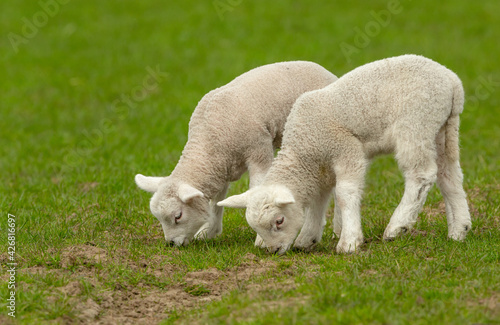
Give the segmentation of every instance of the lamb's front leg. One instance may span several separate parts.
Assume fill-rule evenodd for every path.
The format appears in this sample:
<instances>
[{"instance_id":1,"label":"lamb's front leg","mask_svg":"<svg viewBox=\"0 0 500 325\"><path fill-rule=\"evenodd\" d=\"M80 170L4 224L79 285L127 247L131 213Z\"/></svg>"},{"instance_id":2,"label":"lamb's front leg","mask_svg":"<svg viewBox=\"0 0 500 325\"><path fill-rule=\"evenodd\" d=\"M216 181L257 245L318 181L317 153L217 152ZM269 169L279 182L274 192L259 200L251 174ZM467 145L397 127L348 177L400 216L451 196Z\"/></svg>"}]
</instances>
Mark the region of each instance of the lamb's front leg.
<instances>
[{"instance_id":1,"label":"lamb's front leg","mask_svg":"<svg viewBox=\"0 0 500 325\"><path fill-rule=\"evenodd\" d=\"M263 180L267 171L268 167L265 163L264 165L258 164L254 164L249 166L250 182L249 187L252 188L262 183ZM260 236L261 235L257 234L256 237L254 245L257 247L262 248L267 248L263 240Z\"/></svg>"},{"instance_id":2,"label":"lamb's front leg","mask_svg":"<svg viewBox=\"0 0 500 325\"><path fill-rule=\"evenodd\" d=\"M338 181L335 189L337 202L336 202L341 212L341 221L342 225L340 239L336 249L338 253L353 253L363 244L363 237L361 223L360 206L363 184L355 181L345 181Z\"/></svg>"},{"instance_id":3,"label":"lamb's front leg","mask_svg":"<svg viewBox=\"0 0 500 325\"><path fill-rule=\"evenodd\" d=\"M324 191L317 199L313 200L310 205L306 208L305 214L305 222L293 246L300 249L308 250L312 249L315 245L321 241L324 227L326 224L326 212L330 199L331 191Z\"/></svg>"},{"instance_id":4,"label":"lamb's front leg","mask_svg":"<svg viewBox=\"0 0 500 325\"><path fill-rule=\"evenodd\" d=\"M195 235L195 239L210 239L216 237L222 233L223 213L223 207L216 206L216 203L224 199L226 196L229 185L228 182L223 189L209 202L210 206L209 217L207 223L203 226L200 229Z\"/></svg>"},{"instance_id":5,"label":"lamb's front leg","mask_svg":"<svg viewBox=\"0 0 500 325\"><path fill-rule=\"evenodd\" d=\"M272 163L273 157L273 150L268 150L266 149L265 152L258 150L254 151L252 157L259 157L259 159L252 160L248 162L249 178L250 183L249 185L249 189L259 185L263 182L264 178ZM267 248L262 238L257 233L254 244L256 247L263 248ZM268 145L263 147L263 148L273 148L271 141Z\"/></svg>"},{"instance_id":6,"label":"lamb's front leg","mask_svg":"<svg viewBox=\"0 0 500 325\"><path fill-rule=\"evenodd\" d=\"M347 148L346 152L338 158L334 168L337 182L335 188L336 210L340 212L341 222L341 228L340 239L336 249L338 253L354 253L363 243L363 237L361 223L360 207L366 170L368 162L365 158L361 147L356 139L346 139L343 148ZM340 223L337 222L337 228Z\"/></svg>"}]
</instances>

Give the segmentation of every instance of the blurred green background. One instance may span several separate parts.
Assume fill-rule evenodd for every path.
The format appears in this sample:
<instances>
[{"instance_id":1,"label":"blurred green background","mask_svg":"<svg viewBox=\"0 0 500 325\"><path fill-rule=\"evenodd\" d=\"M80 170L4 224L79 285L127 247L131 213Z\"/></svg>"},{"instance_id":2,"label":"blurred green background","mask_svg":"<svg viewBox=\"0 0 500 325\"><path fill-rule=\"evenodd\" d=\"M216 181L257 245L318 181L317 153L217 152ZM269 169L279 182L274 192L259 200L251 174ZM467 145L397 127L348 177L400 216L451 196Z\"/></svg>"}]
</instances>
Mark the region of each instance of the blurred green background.
<instances>
[{"instance_id":1,"label":"blurred green background","mask_svg":"<svg viewBox=\"0 0 500 325\"><path fill-rule=\"evenodd\" d=\"M146 173L168 173L173 167L186 139L188 119L199 99L210 90L228 82L238 75L259 65L285 60L310 60L320 64L339 76L362 64L382 58L408 53L422 54L445 65L462 77L469 100L462 117L463 159L468 181L474 178L476 168L498 169L498 150L486 137L495 142L499 132L499 120L498 91L500 87L498 42L500 31L497 1L445 1L438 3L431 1L348 1L196 1L105 1L54 1L27 1L1 4L1 62L2 116L0 128L3 154L1 167L12 195L28 185L46 187L51 177L77 177L82 181L90 179L108 179L140 170ZM141 85L148 72L146 67L157 68L163 73L156 87L131 105L120 105L123 111L114 110L112 103ZM53 5L51 10L40 5L45 2Z\"/></svg>"}]
</instances>

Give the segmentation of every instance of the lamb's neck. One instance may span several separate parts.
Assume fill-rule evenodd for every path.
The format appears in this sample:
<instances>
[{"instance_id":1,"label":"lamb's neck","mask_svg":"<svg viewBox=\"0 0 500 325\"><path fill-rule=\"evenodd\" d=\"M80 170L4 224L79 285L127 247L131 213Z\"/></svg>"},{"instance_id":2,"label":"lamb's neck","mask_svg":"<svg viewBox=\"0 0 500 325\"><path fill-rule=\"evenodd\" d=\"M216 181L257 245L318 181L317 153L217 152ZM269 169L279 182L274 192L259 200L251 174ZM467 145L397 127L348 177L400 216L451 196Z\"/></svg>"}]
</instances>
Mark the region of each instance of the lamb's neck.
<instances>
[{"instance_id":1,"label":"lamb's neck","mask_svg":"<svg viewBox=\"0 0 500 325\"><path fill-rule=\"evenodd\" d=\"M325 162L320 159L311 159L289 151L286 152L280 151L266 178L265 184L278 184L283 185L290 189L294 195L295 199L304 203L308 202L313 198L321 194L321 191L329 190L334 186L335 178L331 169Z\"/></svg>"},{"instance_id":2,"label":"lamb's neck","mask_svg":"<svg viewBox=\"0 0 500 325\"><path fill-rule=\"evenodd\" d=\"M224 161L220 161L221 157L200 148L191 148L187 144L171 176L194 187L203 192L206 197L210 199L214 198L217 194L225 188L227 183L227 169Z\"/></svg>"}]
</instances>

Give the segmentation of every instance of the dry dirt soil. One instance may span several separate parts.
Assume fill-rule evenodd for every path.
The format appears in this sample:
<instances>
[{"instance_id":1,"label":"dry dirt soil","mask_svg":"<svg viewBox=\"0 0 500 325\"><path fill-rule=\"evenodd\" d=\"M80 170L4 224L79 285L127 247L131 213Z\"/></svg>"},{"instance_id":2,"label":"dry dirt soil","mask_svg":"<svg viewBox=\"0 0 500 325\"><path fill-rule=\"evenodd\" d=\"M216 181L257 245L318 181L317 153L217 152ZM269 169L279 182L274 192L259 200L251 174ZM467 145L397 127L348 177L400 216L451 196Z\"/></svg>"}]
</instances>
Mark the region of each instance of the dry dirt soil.
<instances>
[{"instance_id":1,"label":"dry dirt soil","mask_svg":"<svg viewBox=\"0 0 500 325\"><path fill-rule=\"evenodd\" d=\"M220 300L223 295L235 289L241 289L249 292L273 289L277 282L273 274L279 272L283 275L275 262L261 259L250 253L244 256L244 261L238 267L223 271L213 268L198 271L184 272L181 267L171 264L168 256L155 256L147 260L134 261L129 258L130 253L122 248L111 253L102 248L88 244L68 247L62 250L60 268L38 266L20 269L19 272L38 278L50 275L64 280L65 285L51 289L47 294L47 302L65 301L74 307L73 314L59 318L56 322L66 324L157 324L172 312L195 307L216 300ZM145 272L160 283L171 283L163 285L153 285L140 282L133 286L119 281L109 281L110 274L106 273L106 264L115 265ZM20 280L19 290L30 290L30 284ZM292 280L278 285L293 289L295 285ZM179 280L173 282L171 276L174 272ZM284 271L293 273L293 267ZM109 282L117 284L110 288ZM91 294L87 294L89 284Z\"/></svg>"}]
</instances>

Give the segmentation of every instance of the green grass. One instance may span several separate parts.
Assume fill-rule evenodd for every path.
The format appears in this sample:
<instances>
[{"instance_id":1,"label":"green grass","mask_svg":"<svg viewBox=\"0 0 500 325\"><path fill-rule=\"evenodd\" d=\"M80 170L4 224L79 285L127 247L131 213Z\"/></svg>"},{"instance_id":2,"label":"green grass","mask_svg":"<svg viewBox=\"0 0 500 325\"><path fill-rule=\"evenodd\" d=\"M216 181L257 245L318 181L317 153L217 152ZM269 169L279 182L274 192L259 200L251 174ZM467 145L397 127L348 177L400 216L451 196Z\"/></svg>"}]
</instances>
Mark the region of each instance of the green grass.
<instances>
[{"instance_id":1,"label":"green grass","mask_svg":"<svg viewBox=\"0 0 500 325\"><path fill-rule=\"evenodd\" d=\"M43 16L40 2L22 0L13 5L0 4L1 97L0 140L0 190L2 269L7 270L7 213L16 215L17 302L15 320L8 316L5 301L10 296L6 281L0 288L0 323L91 323L109 318L113 311L131 321L151 316L151 322L179 323L326 324L500 324L500 197L499 193L500 81L498 1L400 1L384 26L375 27L361 45L358 31L373 27L382 10L387 13L389 1L312 2L284 1L101 1L69 1L14 50L10 41L12 33L25 38L26 22ZM423 54L447 66L461 76L468 100L461 118L461 159L473 220L473 229L463 244L446 240L447 229L439 192L432 189L414 233L387 244L380 237L402 195L404 181L391 157L376 158L368 176L362 211L364 233L368 242L360 253L351 256L335 255L331 227L326 228L322 243L311 253L291 252L282 257L271 256L253 246L254 235L239 210L226 210L223 235L215 239L180 248L166 247L158 221L149 213L149 194L138 190L133 181L134 174L167 175L173 170L187 137L189 115L203 95L253 67L273 62L297 59L315 61L339 76L364 63L405 53ZM121 303L131 310L139 309L140 303L162 307L144 316L130 315L119 307ZM231 187L230 194L244 192L248 182L246 177ZM218 274L197 284L196 271ZM244 270L254 270L263 265L267 271L244 277ZM342 52L341 43L356 48L347 58ZM185 300L169 305L164 300L177 294ZM98 306L94 315L82 316L92 303ZM227 4L225 13L213 4ZM151 69L160 70L152 80Z\"/></svg>"}]
</instances>

